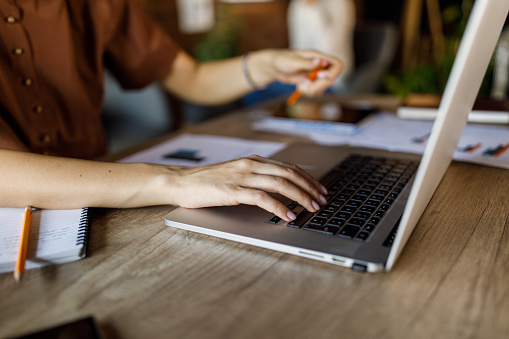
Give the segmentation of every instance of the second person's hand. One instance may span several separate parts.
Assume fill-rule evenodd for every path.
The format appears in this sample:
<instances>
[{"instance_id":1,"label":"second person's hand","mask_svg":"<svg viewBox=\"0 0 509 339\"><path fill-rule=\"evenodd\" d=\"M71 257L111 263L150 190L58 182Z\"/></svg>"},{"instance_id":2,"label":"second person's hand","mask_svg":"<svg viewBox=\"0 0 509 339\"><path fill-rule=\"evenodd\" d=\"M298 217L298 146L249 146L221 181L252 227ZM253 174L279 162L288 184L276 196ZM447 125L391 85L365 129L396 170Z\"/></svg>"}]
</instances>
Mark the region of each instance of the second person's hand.
<instances>
[{"instance_id":1,"label":"second person's hand","mask_svg":"<svg viewBox=\"0 0 509 339\"><path fill-rule=\"evenodd\" d=\"M322 95L325 91L333 85L336 79L340 74L343 68L343 62L339 59L333 56L312 50L300 50L276 49L274 50L266 50L250 53L249 60L249 65L254 81L262 85L265 85L275 80L288 84L294 84L303 95L310 97L314 97ZM319 72L314 80L310 81L307 76L319 66L325 68Z\"/></svg>"}]
</instances>

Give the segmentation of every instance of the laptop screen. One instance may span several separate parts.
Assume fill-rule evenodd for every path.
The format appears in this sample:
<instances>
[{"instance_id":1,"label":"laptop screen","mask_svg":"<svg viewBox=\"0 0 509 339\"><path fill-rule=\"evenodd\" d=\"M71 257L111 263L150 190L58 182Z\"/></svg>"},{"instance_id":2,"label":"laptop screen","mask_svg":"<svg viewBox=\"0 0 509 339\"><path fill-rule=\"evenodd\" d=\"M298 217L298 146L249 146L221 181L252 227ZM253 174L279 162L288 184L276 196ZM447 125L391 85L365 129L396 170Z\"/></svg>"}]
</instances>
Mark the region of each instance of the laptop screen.
<instances>
[{"instance_id":1,"label":"laptop screen","mask_svg":"<svg viewBox=\"0 0 509 339\"><path fill-rule=\"evenodd\" d=\"M509 8L509 0L476 0L453 65L427 146L424 152L393 246L387 262L386 269L391 269L441 180L451 161L452 157L467 121L468 114L471 110L504 24Z\"/></svg>"}]
</instances>

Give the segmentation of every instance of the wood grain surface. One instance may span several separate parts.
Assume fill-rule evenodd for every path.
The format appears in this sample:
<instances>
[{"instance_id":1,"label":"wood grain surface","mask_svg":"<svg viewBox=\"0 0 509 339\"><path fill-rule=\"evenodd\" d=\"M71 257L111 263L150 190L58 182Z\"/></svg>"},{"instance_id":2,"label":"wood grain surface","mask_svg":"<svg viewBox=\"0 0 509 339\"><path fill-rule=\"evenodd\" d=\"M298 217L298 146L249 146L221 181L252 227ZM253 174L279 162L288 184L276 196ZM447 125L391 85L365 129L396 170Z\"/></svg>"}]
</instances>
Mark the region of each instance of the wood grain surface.
<instances>
[{"instance_id":1,"label":"wood grain surface","mask_svg":"<svg viewBox=\"0 0 509 339\"><path fill-rule=\"evenodd\" d=\"M332 265L164 226L163 218L173 207L163 206L132 209L95 209L88 256L80 261L28 271L21 285L15 284L12 274L0 274L0 337L10 337L93 314L107 338L508 338L509 331L509 172L505 170L454 162L448 170L395 267L390 273L365 274ZM293 137L249 131L249 120L244 113L220 118L189 130L199 133L209 133L288 141Z\"/></svg>"}]
</instances>

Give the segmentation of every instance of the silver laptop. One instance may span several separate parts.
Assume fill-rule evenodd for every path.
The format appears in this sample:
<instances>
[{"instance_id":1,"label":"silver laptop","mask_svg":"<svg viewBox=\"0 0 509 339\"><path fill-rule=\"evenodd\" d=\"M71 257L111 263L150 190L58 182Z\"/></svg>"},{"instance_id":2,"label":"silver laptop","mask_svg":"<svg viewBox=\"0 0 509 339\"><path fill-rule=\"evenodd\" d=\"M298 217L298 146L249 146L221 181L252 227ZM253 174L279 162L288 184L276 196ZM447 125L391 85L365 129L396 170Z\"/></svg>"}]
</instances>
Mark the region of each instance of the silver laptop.
<instances>
[{"instance_id":1,"label":"silver laptop","mask_svg":"<svg viewBox=\"0 0 509 339\"><path fill-rule=\"evenodd\" d=\"M165 217L165 223L169 226L305 257L368 272L389 271L395 263L449 165L465 125L509 10L509 0L477 0L472 12L443 95L442 101L423 156L388 152L378 150L347 147L331 147L307 144L293 144L271 158L298 164L322 182L329 189L328 204L316 214L309 213L295 203L280 197L298 215L296 222L288 223L257 207L243 205L239 206L196 209L177 208Z\"/></svg>"}]
</instances>

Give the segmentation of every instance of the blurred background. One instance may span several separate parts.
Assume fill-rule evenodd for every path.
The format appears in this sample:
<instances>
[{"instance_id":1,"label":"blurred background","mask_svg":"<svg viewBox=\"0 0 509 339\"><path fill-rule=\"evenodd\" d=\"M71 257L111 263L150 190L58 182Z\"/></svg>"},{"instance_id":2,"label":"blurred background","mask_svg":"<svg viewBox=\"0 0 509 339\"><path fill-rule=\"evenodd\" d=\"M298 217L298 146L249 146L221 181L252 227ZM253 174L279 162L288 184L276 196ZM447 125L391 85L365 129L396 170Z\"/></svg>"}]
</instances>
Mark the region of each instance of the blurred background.
<instances>
[{"instance_id":1,"label":"blurred background","mask_svg":"<svg viewBox=\"0 0 509 339\"><path fill-rule=\"evenodd\" d=\"M216 60L241 55L247 52L265 48L316 48L336 55L345 60L346 69L342 77L328 94L334 95L379 94L396 96L404 100L415 95L439 99L444 87L474 0L264 0L260 1L234 0L139 0L147 11L180 46L200 61ZM293 88L280 84L276 84L239 100L222 106L206 107L180 101L161 92L157 85L143 91L124 93L111 78L106 78L107 88L105 107L105 121L107 125L112 116L118 114L118 104L123 102L122 114L128 116L127 109L139 110L138 105L146 109L148 100L153 120L144 130L156 129L139 139L146 139L161 133L161 128L172 130L184 124L196 123L231 110L258 104L271 99L290 94ZM501 100L506 100L508 88L509 37L504 31L478 96ZM109 145L114 151L138 142L128 138L117 145ZM112 123L109 127L119 129L118 133L130 134L121 130L137 125L124 118L127 128Z\"/></svg>"}]
</instances>

